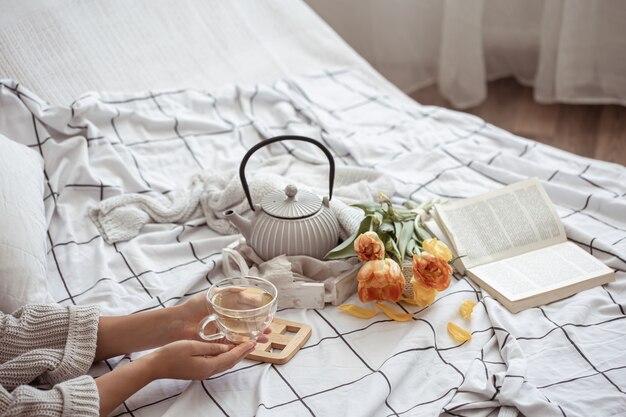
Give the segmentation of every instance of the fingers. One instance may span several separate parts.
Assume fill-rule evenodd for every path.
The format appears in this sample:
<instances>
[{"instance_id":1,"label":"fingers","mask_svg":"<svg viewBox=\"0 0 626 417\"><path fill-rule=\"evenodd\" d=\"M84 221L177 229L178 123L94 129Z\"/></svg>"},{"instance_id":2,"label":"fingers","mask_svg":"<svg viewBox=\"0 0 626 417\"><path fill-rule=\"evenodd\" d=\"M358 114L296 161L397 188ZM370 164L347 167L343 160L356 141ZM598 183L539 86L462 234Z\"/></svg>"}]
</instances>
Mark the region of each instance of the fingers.
<instances>
[{"instance_id":1,"label":"fingers","mask_svg":"<svg viewBox=\"0 0 626 417\"><path fill-rule=\"evenodd\" d=\"M227 352L231 349L228 345L217 343L209 343L198 341L190 341L192 348L192 356L216 356Z\"/></svg>"},{"instance_id":2,"label":"fingers","mask_svg":"<svg viewBox=\"0 0 626 417\"><path fill-rule=\"evenodd\" d=\"M262 335L258 338L257 342L261 343L265 343L269 341L269 339L266 335L270 334L272 331L273 330L269 327L264 330Z\"/></svg>"},{"instance_id":3,"label":"fingers","mask_svg":"<svg viewBox=\"0 0 626 417\"><path fill-rule=\"evenodd\" d=\"M236 360L240 360L237 358L241 357L241 359L254 350L256 343L252 341L250 341L235 346L226 353L228 357Z\"/></svg>"},{"instance_id":4,"label":"fingers","mask_svg":"<svg viewBox=\"0 0 626 417\"><path fill-rule=\"evenodd\" d=\"M250 353L254 350L255 344L254 342L247 342L236 346L231 349L227 352L220 355L214 359L220 359L220 363L218 367L217 372L221 372L225 370L230 368L243 359L246 355Z\"/></svg>"}]
</instances>

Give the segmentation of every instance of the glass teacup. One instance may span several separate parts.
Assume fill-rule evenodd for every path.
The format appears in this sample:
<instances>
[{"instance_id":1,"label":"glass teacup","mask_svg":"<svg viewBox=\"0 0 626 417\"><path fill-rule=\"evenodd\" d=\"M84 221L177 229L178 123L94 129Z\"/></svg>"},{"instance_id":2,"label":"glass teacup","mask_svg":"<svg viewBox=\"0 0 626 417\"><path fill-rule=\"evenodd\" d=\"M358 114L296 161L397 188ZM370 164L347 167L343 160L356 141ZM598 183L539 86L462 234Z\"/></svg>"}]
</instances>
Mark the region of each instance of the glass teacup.
<instances>
[{"instance_id":1,"label":"glass teacup","mask_svg":"<svg viewBox=\"0 0 626 417\"><path fill-rule=\"evenodd\" d=\"M214 313L203 320L200 326L199 336L205 340L211 341L225 338L233 343L242 343L251 340L255 341L271 323L277 308L277 288L270 282L259 277L244 276L223 279L212 285L206 293L206 299ZM219 332L213 334L205 335L205 327L214 321Z\"/></svg>"}]
</instances>

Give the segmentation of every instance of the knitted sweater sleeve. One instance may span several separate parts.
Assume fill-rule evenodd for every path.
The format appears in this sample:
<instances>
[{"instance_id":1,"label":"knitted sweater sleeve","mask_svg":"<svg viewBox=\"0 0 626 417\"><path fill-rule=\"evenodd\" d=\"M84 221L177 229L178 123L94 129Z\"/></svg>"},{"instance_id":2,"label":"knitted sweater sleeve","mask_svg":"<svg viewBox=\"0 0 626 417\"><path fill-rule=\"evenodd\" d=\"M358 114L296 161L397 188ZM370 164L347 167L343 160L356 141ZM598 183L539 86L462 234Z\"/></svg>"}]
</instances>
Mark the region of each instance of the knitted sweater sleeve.
<instances>
[{"instance_id":1,"label":"knitted sweater sleeve","mask_svg":"<svg viewBox=\"0 0 626 417\"><path fill-rule=\"evenodd\" d=\"M86 374L92 364L95 354L99 316L99 309L94 306L74 306L64 307L48 305L26 305L11 315L0 314L0 383L6 390L11 390L22 384L29 384L38 378L42 382L56 384Z\"/></svg>"},{"instance_id":2,"label":"knitted sweater sleeve","mask_svg":"<svg viewBox=\"0 0 626 417\"><path fill-rule=\"evenodd\" d=\"M42 416L47 417L59 417L63 416L72 417L76 416L95 417L99 416L99 397L97 387L93 378L89 376L83 376L55 385L52 389L44 391L28 385L21 385L11 392L0 386L0 417Z\"/></svg>"}]
</instances>

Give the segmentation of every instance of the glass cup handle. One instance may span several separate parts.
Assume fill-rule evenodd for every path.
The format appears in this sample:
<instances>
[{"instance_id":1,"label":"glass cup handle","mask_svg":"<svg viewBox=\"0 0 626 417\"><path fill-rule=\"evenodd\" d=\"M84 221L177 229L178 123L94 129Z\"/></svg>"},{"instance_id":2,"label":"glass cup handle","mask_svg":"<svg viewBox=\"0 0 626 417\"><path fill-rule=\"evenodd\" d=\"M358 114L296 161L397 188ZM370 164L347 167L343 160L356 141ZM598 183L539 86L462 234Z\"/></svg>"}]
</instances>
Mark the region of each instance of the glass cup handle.
<instances>
[{"instance_id":1,"label":"glass cup handle","mask_svg":"<svg viewBox=\"0 0 626 417\"><path fill-rule=\"evenodd\" d=\"M205 334L205 330L206 326L212 322L217 320L217 315L213 314L204 319L200 325L199 336L203 339L207 341L213 341L221 339L226 336L222 332L218 332L214 334L208 335Z\"/></svg>"}]
</instances>

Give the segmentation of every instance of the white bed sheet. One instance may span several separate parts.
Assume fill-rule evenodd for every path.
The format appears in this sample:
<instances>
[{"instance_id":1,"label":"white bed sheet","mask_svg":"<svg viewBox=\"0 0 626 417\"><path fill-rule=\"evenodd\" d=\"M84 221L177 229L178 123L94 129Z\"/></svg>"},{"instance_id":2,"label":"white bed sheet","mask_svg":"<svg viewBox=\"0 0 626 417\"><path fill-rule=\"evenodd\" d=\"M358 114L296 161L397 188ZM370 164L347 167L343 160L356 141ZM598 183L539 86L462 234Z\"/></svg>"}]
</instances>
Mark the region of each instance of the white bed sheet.
<instances>
[{"instance_id":1,"label":"white bed sheet","mask_svg":"<svg viewBox=\"0 0 626 417\"><path fill-rule=\"evenodd\" d=\"M109 0L104 2L97 0L3 0L0 16L0 77L18 80L45 100L55 104L67 104L87 91L137 91L151 89L214 88L232 82L247 83L271 82L285 75L322 70L327 67L354 66L379 76L362 57L355 52L318 16L302 0L242 0L232 1L210 0Z\"/></svg>"},{"instance_id":2,"label":"white bed sheet","mask_svg":"<svg viewBox=\"0 0 626 417\"><path fill-rule=\"evenodd\" d=\"M625 298L626 294L626 169L621 166L580 157L507 133L474 116L410 102L396 96L394 90L358 70L340 69L280 80L270 85L232 85L211 91L190 89L122 94L86 94L69 106L49 106L15 81L3 80L0 89L0 133L39 151L44 156L47 184L45 201L49 224L48 270L52 295L61 304L99 303L107 314L128 313L172 305L205 288L221 276L218 252L235 237L215 235L202 225L202 219L181 225L167 224L149 225L132 241L107 246L87 216L88 209L105 198L127 192L163 193L186 184L186 179L200 169L228 170L237 167L246 150L261 139L280 134L299 134L321 139L333 152L338 164L374 167L390 176L396 184L395 201L466 197L532 176L540 178L564 222L568 237L617 271L617 281L552 304L513 315L459 275L429 308L402 307L416 315L411 323L394 323L380 315L370 320L355 319L330 306L322 310L282 310L279 317L311 324L314 333L305 346L287 365L277 366L244 361L233 369L202 382L164 381L154 382L126 401L113 415L153 416L206 415L425 416L448 415L483 416L497 413L499 405L512 406L529 416L619 416L626 408ZM449 320L472 330L473 341L459 346L445 331ZM466 299L479 301L471 321L465 322L458 316L458 307ZM92 371L95 376L142 354L135 354L96 365ZM258 153L260 158L287 152L283 146L273 146ZM297 143L287 145L295 158L302 158L308 149Z\"/></svg>"}]
</instances>

